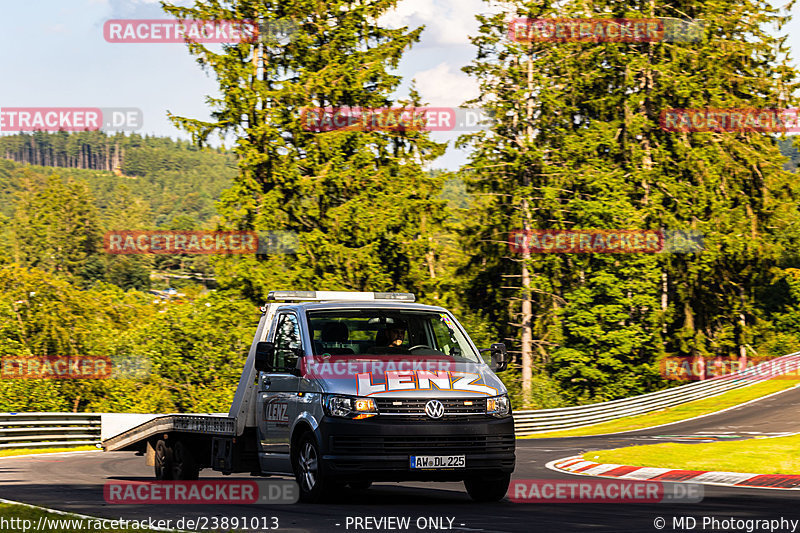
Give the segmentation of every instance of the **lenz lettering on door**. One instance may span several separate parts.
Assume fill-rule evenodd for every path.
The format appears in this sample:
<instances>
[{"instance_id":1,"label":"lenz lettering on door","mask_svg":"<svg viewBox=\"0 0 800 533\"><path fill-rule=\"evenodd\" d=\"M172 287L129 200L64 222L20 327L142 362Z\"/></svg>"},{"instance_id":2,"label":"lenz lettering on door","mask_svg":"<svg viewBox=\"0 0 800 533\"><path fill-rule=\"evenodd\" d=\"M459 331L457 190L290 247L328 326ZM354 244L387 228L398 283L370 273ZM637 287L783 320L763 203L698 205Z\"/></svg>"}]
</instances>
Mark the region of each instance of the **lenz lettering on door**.
<instances>
[{"instance_id":1,"label":"lenz lettering on door","mask_svg":"<svg viewBox=\"0 0 800 533\"><path fill-rule=\"evenodd\" d=\"M288 405L284 402L273 402L265 405L265 418L267 422L288 423L287 409Z\"/></svg>"}]
</instances>

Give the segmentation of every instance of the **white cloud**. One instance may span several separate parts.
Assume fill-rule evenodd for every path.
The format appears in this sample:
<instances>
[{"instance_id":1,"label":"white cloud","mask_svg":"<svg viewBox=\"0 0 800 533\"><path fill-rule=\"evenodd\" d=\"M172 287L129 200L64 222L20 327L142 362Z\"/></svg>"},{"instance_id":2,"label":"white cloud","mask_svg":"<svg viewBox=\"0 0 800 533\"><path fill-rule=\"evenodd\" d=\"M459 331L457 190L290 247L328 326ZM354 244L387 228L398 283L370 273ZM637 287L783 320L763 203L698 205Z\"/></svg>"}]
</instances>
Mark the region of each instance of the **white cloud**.
<instances>
[{"instance_id":1,"label":"white cloud","mask_svg":"<svg viewBox=\"0 0 800 533\"><path fill-rule=\"evenodd\" d=\"M476 81L448 63L443 62L430 69L418 71L414 74L416 87L420 94L423 102L427 102L432 106L458 106L479 95L479 88Z\"/></svg>"},{"instance_id":2,"label":"white cloud","mask_svg":"<svg viewBox=\"0 0 800 533\"><path fill-rule=\"evenodd\" d=\"M490 5L483 0L401 0L395 9L381 17L379 22L390 27L408 26L414 28L422 25L426 26L422 39L422 44L438 46L447 45L461 45L468 44L468 35L477 35L478 23L474 16L479 13L497 12L500 8L495 5Z\"/></svg>"}]
</instances>

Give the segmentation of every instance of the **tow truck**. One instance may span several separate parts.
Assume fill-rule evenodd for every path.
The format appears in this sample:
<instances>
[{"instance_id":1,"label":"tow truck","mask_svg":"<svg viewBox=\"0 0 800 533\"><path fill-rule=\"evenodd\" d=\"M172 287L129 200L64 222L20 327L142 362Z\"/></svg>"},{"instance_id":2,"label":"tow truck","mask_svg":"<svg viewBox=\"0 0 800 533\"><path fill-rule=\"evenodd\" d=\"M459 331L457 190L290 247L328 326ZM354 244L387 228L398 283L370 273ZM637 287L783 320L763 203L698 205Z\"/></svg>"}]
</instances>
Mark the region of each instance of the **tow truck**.
<instances>
[{"instance_id":1,"label":"tow truck","mask_svg":"<svg viewBox=\"0 0 800 533\"><path fill-rule=\"evenodd\" d=\"M463 481L468 494L476 501L497 501L505 496L515 464L515 436L507 390L495 373L506 369L506 347L501 342L479 351L457 319L443 307L418 304L411 293L316 291L270 291L227 416L175 414L162 415L103 441L105 451L134 451L146 457L158 480L196 480L202 469L212 469L224 474L247 473L257 476L295 476L303 502L320 502L347 484L353 490L365 490L375 481Z\"/></svg>"}]
</instances>

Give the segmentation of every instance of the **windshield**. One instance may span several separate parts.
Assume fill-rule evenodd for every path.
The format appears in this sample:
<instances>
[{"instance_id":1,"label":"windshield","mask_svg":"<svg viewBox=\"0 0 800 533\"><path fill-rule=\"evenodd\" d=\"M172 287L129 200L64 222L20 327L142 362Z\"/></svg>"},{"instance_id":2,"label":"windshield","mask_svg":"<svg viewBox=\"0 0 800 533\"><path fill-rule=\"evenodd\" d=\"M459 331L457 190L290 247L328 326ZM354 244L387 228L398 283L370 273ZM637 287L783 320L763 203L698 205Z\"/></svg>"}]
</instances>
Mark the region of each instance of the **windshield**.
<instances>
[{"instance_id":1,"label":"windshield","mask_svg":"<svg viewBox=\"0 0 800 533\"><path fill-rule=\"evenodd\" d=\"M308 321L311 332L314 355L358 356L369 357L388 355L441 356L453 357L457 361L479 363L483 361L473 349L465 336L447 313L377 309L361 309L357 310L325 310L308 312Z\"/></svg>"}]
</instances>

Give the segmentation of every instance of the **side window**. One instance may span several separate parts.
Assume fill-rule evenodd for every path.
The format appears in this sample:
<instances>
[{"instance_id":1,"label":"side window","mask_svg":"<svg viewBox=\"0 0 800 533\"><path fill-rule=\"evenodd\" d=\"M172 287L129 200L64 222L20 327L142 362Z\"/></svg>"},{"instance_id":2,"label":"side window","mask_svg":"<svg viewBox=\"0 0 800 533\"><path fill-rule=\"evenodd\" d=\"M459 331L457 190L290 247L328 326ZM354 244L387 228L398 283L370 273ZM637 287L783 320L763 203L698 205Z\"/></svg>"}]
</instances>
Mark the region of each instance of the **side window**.
<instances>
[{"instance_id":1,"label":"side window","mask_svg":"<svg viewBox=\"0 0 800 533\"><path fill-rule=\"evenodd\" d=\"M274 342L276 355L275 364L277 368L292 368L296 367L298 359L298 351L302 349L302 345L299 325L295 315L286 313L279 316Z\"/></svg>"},{"instance_id":2,"label":"side window","mask_svg":"<svg viewBox=\"0 0 800 533\"><path fill-rule=\"evenodd\" d=\"M431 320L430 323L434 333L436 344L435 348L449 356L457 357L461 356L460 349L458 342L454 336L454 333L446 323L444 317L439 320Z\"/></svg>"}]
</instances>

